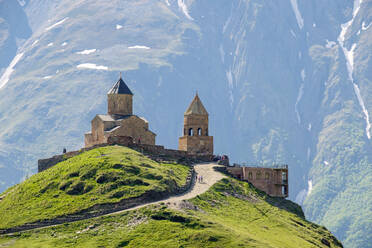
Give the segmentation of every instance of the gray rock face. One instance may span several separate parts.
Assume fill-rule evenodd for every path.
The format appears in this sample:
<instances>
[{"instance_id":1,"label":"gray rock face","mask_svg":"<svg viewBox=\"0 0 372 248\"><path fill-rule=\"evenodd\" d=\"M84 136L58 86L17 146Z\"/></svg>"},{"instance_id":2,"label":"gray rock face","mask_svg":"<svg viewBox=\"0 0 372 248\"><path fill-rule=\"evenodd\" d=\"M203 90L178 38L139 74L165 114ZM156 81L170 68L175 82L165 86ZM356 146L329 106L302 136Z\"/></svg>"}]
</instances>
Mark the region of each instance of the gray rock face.
<instances>
[{"instance_id":1,"label":"gray rock face","mask_svg":"<svg viewBox=\"0 0 372 248\"><path fill-rule=\"evenodd\" d=\"M90 121L95 114L106 112L106 93L122 71L126 82L134 94L134 112L145 117L157 135L157 143L176 149L178 137L182 134L183 113L197 90L210 116L210 133L214 138L216 153L229 154L233 161L265 164L288 163L290 167L290 198L302 204L307 218L324 225L337 235L347 247L367 247L372 241L368 234L372 232L371 211L367 206L371 206L372 176L370 114L372 110L372 61L372 4L371 0L282 1L236 0L209 1L189 0L100 1L78 0L51 1L47 0L15 1L1 0L0 5L0 87L0 144L0 191L17 182L24 176L36 172L36 159L60 153L64 146L73 151L83 145L83 133L90 129Z\"/></svg>"},{"instance_id":2,"label":"gray rock face","mask_svg":"<svg viewBox=\"0 0 372 248\"><path fill-rule=\"evenodd\" d=\"M22 8L17 1L1 0L0 3L0 66L0 70L1 70L8 66L15 55L17 50L18 44L16 43L20 43L31 35L31 30L29 26L27 17Z\"/></svg>"}]
</instances>

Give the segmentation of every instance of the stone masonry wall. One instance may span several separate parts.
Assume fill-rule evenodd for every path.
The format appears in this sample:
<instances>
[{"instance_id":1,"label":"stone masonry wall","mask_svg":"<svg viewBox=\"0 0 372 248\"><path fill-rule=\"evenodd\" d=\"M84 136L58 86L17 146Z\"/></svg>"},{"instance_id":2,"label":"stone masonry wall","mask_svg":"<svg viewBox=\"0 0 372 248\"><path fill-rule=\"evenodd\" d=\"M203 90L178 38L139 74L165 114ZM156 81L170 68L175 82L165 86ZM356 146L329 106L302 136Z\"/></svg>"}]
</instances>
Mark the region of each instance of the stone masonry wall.
<instances>
[{"instance_id":1,"label":"stone masonry wall","mask_svg":"<svg viewBox=\"0 0 372 248\"><path fill-rule=\"evenodd\" d=\"M108 138L108 142L103 144L98 144L88 148L83 148L77 151L73 151L60 155L56 155L50 158L38 160L38 172L43 171L57 164L58 163L68 159L81 153L87 151L100 147L111 145L119 145L126 146L133 149L150 156L152 159L157 161L173 159L178 160L186 160L192 163L195 161L211 161L213 156L214 155L196 155L190 154L185 151L166 149L162 146L155 145L139 144L133 143L133 139L131 137L123 136L112 136Z\"/></svg>"},{"instance_id":2,"label":"stone masonry wall","mask_svg":"<svg viewBox=\"0 0 372 248\"><path fill-rule=\"evenodd\" d=\"M59 163L77 155L78 155L83 152L91 150L99 147L103 147L109 145L107 144L99 144L88 148L83 148L77 151L71 151L64 154L58 155L56 155L50 158L43 159L39 159L38 162L38 172L44 171L45 170Z\"/></svg>"},{"instance_id":3,"label":"stone masonry wall","mask_svg":"<svg viewBox=\"0 0 372 248\"><path fill-rule=\"evenodd\" d=\"M257 188L265 192L270 196L283 197L288 197L288 168L273 168L251 167L227 167L228 173L241 180L247 181L253 184ZM286 178L284 181L282 177L282 172L286 173ZM282 192L282 187L286 188L285 189L285 193Z\"/></svg>"},{"instance_id":4,"label":"stone masonry wall","mask_svg":"<svg viewBox=\"0 0 372 248\"><path fill-rule=\"evenodd\" d=\"M124 115L132 115L133 113L133 105L132 107L133 101L133 97L132 95L122 94L108 94L108 113L109 115L113 114Z\"/></svg>"},{"instance_id":5,"label":"stone masonry wall","mask_svg":"<svg viewBox=\"0 0 372 248\"><path fill-rule=\"evenodd\" d=\"M141 118L139 118L139 117L134 115L129 117L122 120L119 127L113 131L108 134L107 133L107 137L114 136L128 136L133 138L134 142L139 142L143 144L155 145L155 141L156 135L148 129L148 123Z\"/></svg>"}]
</instances>

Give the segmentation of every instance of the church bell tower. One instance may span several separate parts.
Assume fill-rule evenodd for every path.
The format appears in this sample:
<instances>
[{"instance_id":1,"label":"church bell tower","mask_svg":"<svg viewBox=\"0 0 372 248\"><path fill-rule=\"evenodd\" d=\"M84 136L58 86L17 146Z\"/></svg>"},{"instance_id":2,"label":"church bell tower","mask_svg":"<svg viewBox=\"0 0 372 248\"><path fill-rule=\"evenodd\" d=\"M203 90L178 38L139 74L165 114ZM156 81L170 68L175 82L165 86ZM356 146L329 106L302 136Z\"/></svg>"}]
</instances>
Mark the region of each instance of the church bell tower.
<instances>
[{"instance_id":1,"label":"church bell tower","mask_svg":"<svg viewBox=\"0 0 372 248\"><path fill-rule=\"evenodd\" d=\"M184 125L183 136L179 138L179 150L187 151L189 154L200 155L213 155L213 136L209 136L208 128L209 122L208 117L208 113L202 103L197 93L193 100L188 108L184 114Z\"/></svg>"},{"instance_id":2,"label":"church bell tower","mask_svg":"<svg viewBox=\"0 0 372 248\"><path fill-rule=\"evenodd\" d=\"M108 114L111 115L119 115L124 116L133 114L133 94L123 80L121 76L117 82L110 90L107 95L108 97Z\"/></svg>"}]
</instances>

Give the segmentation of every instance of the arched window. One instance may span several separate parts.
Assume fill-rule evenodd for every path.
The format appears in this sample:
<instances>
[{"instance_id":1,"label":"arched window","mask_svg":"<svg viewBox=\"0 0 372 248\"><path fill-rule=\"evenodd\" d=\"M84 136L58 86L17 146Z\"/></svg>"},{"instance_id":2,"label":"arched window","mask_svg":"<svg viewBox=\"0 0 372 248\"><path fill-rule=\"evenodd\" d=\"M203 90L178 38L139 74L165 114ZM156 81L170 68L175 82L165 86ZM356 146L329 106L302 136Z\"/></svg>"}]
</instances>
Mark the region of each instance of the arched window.
<instances>
[{"instance_id":1,"label":"arched window","mask_svg":"<svg viewBox=\"0 0 372 248\"><path fill-rule=\"evenodd\" d=\"M257 172L256 175L256 179L261 179L261 172Z\"/></svg>"},{"instance_id":2,"label":"arched window","mask_svg":"<svg viewBox=\"0 0 372 248\"><path fill-rule=\"evenodd\" d=\"M265 174L265 179L268 180L269 180L269 173L267 171Z\"/></svg>"},{"instance_id":3,"label":"arched window","mask_svg":"<svg viewBox=\"0 0 372 248\"><path fill-rule=\"evenodd\" d=\"M286 172L282 172L282 183L285 184L288 182L287 179L287 173Z\"/></svg>"},{"instance_id":4,"label":"arched window","mask_svg":"<svg viewBox=\"0 0 372 248\"><path fill-rule=\"evenodd\" d=\"M252 179L253 175L252 177L252 172L249 172L248 175L248 179Z\"/></svg>"},{"instance_id":5,"label":"arched window","mask_svg":"<svg viewBox=\"0 0 372 248\"><path fill-rule=\"evenodd\" d=\"M287 195L287 187L286 186L282 186L282 195Z\"/></svg>"},{"instance_id":6,"label":"arched window","mask_svg":"<svg viewBox=\"0 0 372 248\"><path fill-rule=\"evenodd\" d=\"M186 136L186 129L184 127L184 136Z\"/></svg>"},{"instance_id":7,"label":"arched window","mask_svg":"<svg viewBox=\"0 0 372 248\"><path fill-rule=\"evenodd\" d=\"M189 136L193 136L194 135L193 130L194 129L190 128L188 134Z\"/></svg>"},{"instance_id":8,"label":"arched window","mask_svg":"<svg viewBox=\"0 0 372 248\"><path fill-rule=\"evenodd\" d=\"M208 136L208 128L206 128L206 130L205 135Z\"/></svg>"},{"instance_id":9,"label":"arched window","mask_svg":"<svg viewBox=\"0 0 372 248\"><path fill-rule=\"evenodd\" d=\"M202 129L200 128L198 128L198 136L201 136L202 134Z\"/></svg>"}]
</instances>

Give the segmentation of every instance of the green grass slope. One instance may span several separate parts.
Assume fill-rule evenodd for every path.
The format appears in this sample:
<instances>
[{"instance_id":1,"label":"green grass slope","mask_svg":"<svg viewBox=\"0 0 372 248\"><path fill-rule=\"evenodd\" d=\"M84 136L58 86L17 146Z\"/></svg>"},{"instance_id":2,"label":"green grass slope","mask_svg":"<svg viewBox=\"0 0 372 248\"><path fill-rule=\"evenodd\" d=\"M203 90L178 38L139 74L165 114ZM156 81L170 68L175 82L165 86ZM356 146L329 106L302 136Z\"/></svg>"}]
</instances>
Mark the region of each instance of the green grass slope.
<instances>
[{"instance_id":1,"label":"green grass slope","mask_svg":"<svg viewBox=\"0 0 372 248\"><path fill-rule=\"evenodd\" d=\"M158 163L131 149L119 146L108 146L94 149L64 161L49 169L35 175L23 182L10 188L0 196L0 220L0 229L12 227L27 223L73 213L86 209L97 204L118 202L124 199L139 196L151 190L157 192L171 191L177 186L185 185L189 169L186 165Z\"/></svg>"},{"instance_id":2,"label":"green grass slope","mask_svg":"<svg viewBox=\"0 0 372 248\"><path fill-rule=\"evenodd\" d=\"M143 208L114 215L107 216L36 230L0 237L0 247L158 247L224 247L296 247L343 247L325 228L306 221L303 217L301 207L289 201L269 197L247 183L228 178L222 180L216 184L207 192L191 200L183 202L181 210L174 210L163 204L151 205Z\"/></svg>"}]
</instances>

